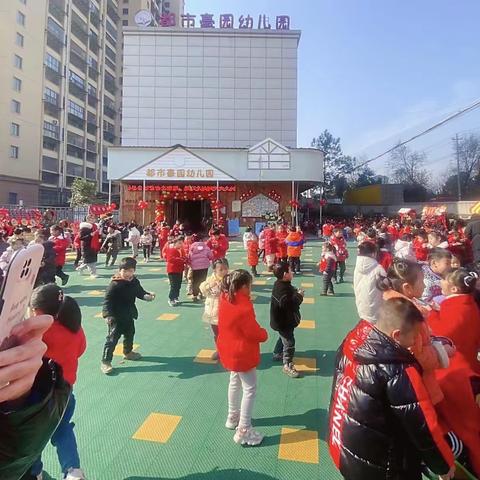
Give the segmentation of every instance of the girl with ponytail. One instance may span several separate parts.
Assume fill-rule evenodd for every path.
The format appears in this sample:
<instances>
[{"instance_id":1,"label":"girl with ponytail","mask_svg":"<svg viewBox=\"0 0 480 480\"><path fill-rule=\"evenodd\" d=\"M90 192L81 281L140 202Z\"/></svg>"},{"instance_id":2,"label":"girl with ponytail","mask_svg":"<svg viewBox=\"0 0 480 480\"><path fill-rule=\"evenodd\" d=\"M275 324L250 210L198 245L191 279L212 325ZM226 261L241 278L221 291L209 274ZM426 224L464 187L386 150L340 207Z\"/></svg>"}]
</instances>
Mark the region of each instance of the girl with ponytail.
<instances>
[{"instance_id":1,"label":"girl with ponytail","mask_svg":"<svg viewBox=\"0 0 480 480\"><path fill-rule=\"evenodd\" d=\"M414 262L396 258L387 272L387 276L379 280L377 287L384 292L383 297L385 301L394 298L405 298L415 304L422 314L425 320L421 326L414 345L410 350L423 368L423 380L426 388L434 405L442 401L443 395L435 376L435 370L445 368L449 365L449 354L453 355L454 351L453 346L445 345L440 341L432 340L431 333L426 320L430 313L431 309L427 304L422 303L419 299L423 292L424 286L424 276L421 266Z\"/></svg>"},{"instance_id":2,"label":"girl with ponytail","mask_svg":"<svg viewBox=\"0 0 480 480\"><path fill-rule=\"evenodd\" d=\"M43 340L47 347L45 357L53 360L62 367L64 379L73 387L76 380L79 358L84 352L86 348L86 339L81 324L81 312L78 304L73 298L65 296L61 288L52 282L37 288L33 291L30 303L32 311L34 315L48 314L54 316L54 321L51 327L43 336ZM74 425L71 421L75 408L75 397L72 390L64 415L51 439L51 443L56 447L58 457L62 470L64 480L84 480L85 476L80 467L80 462L74 430ZM31 468L31 475L35 478L41 478L43 466L40 457Z\"/></svg>"},{"instance_id":3,"label":"girl with ponytail","mask_svg":"<svg viewBox=\"0 0 480 480\"><path fill-rule=\"evenodd\" d=\"M225 275L222 281L218 315L218 331L217 348L222 366L231 372L228 393L228 414L226 425L228 429L237 429L233 439L238 444L257 445L263 441L263 435L252 428L251 418L256 394L256 368L260 362L260 343L265 342L268 337L267 331L257 323L253 306L250 296L252 277L248 271L239 269Z\"/></svg>"}]
</instances>

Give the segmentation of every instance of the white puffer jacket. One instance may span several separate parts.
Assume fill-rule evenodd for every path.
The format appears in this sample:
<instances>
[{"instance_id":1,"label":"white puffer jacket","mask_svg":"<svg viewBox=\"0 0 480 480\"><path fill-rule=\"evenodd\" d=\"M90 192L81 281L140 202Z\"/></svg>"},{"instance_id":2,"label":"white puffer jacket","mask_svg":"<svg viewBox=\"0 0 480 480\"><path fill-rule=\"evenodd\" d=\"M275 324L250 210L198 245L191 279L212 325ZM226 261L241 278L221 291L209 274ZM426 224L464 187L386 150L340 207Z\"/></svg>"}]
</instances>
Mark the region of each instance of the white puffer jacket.
<instances>
[{"instance_id":1,"label":"white puffer jacket","mask_svg":"<svg viewBox=\"0 0 480 480\"><path fill-rule=\"evenodd\" d=\"M398 239L395 244L395 248L394 257L403 259L411 261L416 262L416 258L413 247L412 242L402 240Z\"/></svg>"},{"instance_id":2,"label":"white puffer jacket","mask_svg":"<svg viewBox=\"0 0 480 480\"><path fill-rule=\"evenodd\" d=\"M374 258L363 256L358 256L354 272L354 288L357 311L360 318L374 323L378 320L378 312L383 302L383 295L376 285L378 278L386 275L385 269Z\"/></svg>"},{"instance_id":3,"label":"white puffer jacket","mask_svg":"<svg viewBox=\"0 0 480 480\"><path fill-rule=\"evenodd\" d=\"M222 280L218 278L213 273L208 279L201 283L199 288L202 294L205 298L205 309L202 317L203 321L209 324L214 325L218 325L218 309L221 290L221 284Z\"/></svg>"}]
</instances>

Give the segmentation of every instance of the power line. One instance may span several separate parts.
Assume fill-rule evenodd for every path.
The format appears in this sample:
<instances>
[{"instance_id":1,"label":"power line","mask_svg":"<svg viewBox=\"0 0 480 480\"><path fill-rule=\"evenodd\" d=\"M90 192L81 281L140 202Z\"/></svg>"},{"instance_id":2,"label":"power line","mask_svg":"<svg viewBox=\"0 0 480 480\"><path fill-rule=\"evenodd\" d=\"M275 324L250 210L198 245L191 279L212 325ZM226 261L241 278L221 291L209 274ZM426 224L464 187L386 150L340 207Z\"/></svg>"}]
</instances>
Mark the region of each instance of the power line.
<instances>
[{"instance_id":1,"label":"power line","mask_svg":"<svg viewBox=\"0 0 480 480\"><path fill-rule=\"evenodd\" d=\"M473 104L463 108L456 112L452 114L423 131L396 145L392 147L380 154L370 159L363 162L355 167L352 172L372 162L377 160L390 153L399 147L407 144L421 137L442 126L450 121L454 119L479 107L480 107L480 100L476 100Z\"/></svg>"}]
</instances>

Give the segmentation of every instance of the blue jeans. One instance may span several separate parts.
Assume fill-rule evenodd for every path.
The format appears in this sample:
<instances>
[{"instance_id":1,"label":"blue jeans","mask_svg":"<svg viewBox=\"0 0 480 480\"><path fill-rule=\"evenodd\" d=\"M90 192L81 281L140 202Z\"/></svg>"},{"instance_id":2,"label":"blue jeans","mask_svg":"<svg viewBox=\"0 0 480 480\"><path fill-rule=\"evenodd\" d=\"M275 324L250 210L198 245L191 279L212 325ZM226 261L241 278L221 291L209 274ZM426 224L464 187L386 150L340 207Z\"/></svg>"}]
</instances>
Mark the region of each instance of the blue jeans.
<instances>
[{"instance_id":1,"label":"blue jeans","mask_svg":"<svg viewBox=\"0 0 480 480\"><path fill-rule=\"evenodd\" d=\"M294 330L281 331L278 331L279 337L276 344L274 348L274 354L283 354L283 364L287 365L293 362L293 358L295 353L295 343Z\"/></svg>"},{"instance_id":2,"label":"blue jeans","mask_svg":"<svg viewBox=\"0 0 480 480\"><path fill-rule=\"evenodd\" d=\"M64 415L52 437L51 440L52 445L56 448L59 461L63 473L65 476L70 468L80 468L80 462L76 440L74 432L74 424L71 420L74 413L76 403L73 391L67 405ZM36 461L31 468L31 474L34 476L39 475L43 470L43 464L40 457Z\"/></svg>"}]
</instances>

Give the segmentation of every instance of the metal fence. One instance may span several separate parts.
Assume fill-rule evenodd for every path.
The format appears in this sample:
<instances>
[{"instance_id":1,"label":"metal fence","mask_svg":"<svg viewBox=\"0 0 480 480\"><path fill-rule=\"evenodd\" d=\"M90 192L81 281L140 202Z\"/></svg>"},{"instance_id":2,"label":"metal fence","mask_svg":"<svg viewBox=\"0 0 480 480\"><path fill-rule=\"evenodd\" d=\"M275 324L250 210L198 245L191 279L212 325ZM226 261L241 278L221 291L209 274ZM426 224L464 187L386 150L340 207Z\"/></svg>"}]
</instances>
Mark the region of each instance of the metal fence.
<instances>
[{"instance_id":1,"label":"metal fence","mask_svg":"<svg viewBox=\"0 0 480 480\"><path fill-rule=\"evenodd\" d=\"M46 211L53 211L55 214L55 221L63 220L64 219L70 222L78 222L83 221L89 212L89 206L75 207L61 207L39 206L22 206L16 205L0 204L0 208L8 209L9 213L12 218L27 218L32 216L31 213L34 210L39 210L42 214ZM115 222L118 222L119 218L119 211L113 211L113 217Z\"/></svg>"}]
</instances>

